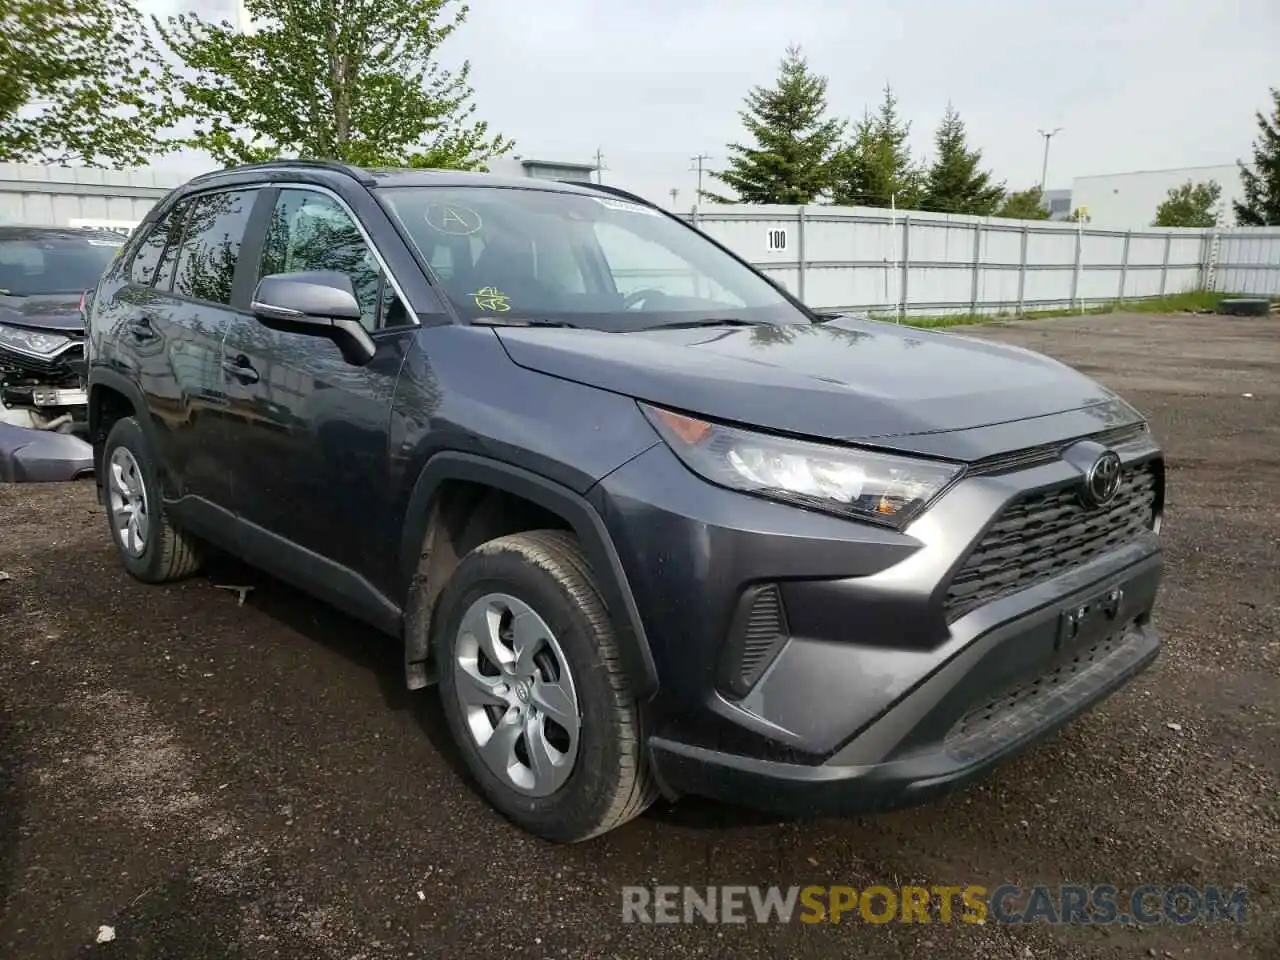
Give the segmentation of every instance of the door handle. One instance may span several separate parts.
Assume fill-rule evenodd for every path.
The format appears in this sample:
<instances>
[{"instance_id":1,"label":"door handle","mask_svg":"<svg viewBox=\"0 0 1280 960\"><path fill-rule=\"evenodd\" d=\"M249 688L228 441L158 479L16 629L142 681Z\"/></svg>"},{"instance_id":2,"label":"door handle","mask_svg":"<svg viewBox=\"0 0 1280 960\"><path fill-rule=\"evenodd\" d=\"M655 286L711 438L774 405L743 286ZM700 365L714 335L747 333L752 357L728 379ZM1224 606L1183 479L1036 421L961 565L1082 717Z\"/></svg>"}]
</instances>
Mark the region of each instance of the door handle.
<instances>
[{"instance_id":1,"label":"door handle","mask_svg":"<svg viewBox=\"0 0 1280 960\"><path fill-rule=\"evenodd\" d=\"M235 358L223 360L222 365L223 370L243 384L251 384L259 382L260 374L250 363L247 357L241 355Z\"/></svg>"},{"instance_id":2,"label":"door handle","mask_svg":"<svg viewBox=\"0 0 1280 960\"><path fill-rule=\"evenodd\" d=\"M131 320L127 325L127 328L134 339L140 342L151 341L157 339L159 335L153 329L150 318L146 314Z\"/></svg>"}]
</instances>

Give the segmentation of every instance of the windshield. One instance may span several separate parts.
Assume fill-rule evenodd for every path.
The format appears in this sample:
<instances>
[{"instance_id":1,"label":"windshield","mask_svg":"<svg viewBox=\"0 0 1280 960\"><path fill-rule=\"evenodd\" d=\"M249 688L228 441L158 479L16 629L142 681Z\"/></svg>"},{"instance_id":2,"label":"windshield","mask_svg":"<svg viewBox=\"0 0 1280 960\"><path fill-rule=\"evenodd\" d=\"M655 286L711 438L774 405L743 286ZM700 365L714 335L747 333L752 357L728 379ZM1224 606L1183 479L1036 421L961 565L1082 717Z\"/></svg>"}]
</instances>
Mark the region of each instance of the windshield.
<instances>
[{"instance_id":1,"label":"windshield","mask_svg":"<svg viewBox=\"0 0 1280 960\"><path fill-rule=\"evenodd\" d=\"M115 256L123 240L58 236L41 236L33 234L16 238L0 238L0 295L23 296L77 294L94 287Z\"/></svg>"},{"instance_id":2,"label":"windshield","mask_svg":"<svg viewBox=\"0 0 1280 960\"><path fill-rule=\"evenodd\" d=\"M809 323L808 318L769 283L692 230L651 208L619 199L546 190L487 187L400 187L381 190L458 311L468 318L551 320L608 331L627 332L674 324L720 321L782 324Z\"/></svg>"}]
</instances>

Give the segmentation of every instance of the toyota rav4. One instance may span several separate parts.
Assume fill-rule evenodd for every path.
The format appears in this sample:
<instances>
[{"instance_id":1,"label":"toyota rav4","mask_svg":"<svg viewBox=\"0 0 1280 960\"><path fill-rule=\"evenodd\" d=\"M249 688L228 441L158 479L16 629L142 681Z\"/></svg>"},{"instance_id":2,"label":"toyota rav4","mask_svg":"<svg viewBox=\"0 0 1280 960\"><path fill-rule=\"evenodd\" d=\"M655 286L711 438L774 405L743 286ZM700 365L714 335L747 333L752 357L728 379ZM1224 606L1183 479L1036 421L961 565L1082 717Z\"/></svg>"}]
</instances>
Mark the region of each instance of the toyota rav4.
<instances>
[{"instance_id":1,"label":"toyota rav4","mask_svg":"<svg viewBox=\"0 0 1280 960\"><path fill-rule=\"evenodd\" d=\"M552 841L580 841L626 822L660 796L706 795L791 814L837 814L917 803L978 776L1111 694L1158 656L1152 612L1161 575L1162 456L1141 414L1099 384L1041 354L958 336L812 311L777 283L678 217L614 188L435 171L368 171L330 163L279 162L205 174L173 192L148 215L88 301L89 416L100 496L121 561L131 575L152 584L193 574L212 544L370 623L402 644L408 687L439 686L446 720L481 793L515 824Z\"/></svg>"}]
</instances>

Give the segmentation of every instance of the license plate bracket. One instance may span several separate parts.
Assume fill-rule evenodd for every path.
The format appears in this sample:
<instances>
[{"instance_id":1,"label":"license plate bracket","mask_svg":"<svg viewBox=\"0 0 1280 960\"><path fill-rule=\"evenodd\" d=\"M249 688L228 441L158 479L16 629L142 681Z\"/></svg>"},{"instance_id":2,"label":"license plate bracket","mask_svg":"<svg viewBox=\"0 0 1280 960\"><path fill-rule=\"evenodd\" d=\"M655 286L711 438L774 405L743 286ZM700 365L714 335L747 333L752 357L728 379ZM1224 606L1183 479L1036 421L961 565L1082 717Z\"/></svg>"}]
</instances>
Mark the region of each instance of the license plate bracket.
<instances>
[{"instance_id":1,"label":"license plate bracket","mask_svg":"<svg viewBox=\"0 0 1280 960\"><path fill-rule=\"evenodd\" d=\"M1060 650L1085 636L1093 633L1099 624L1113 624L1119 618L1124 598L1124 588L1115 584L1085 600L1071 604L1060 611L1055 650Z\"/></svg>"}]
</instances>

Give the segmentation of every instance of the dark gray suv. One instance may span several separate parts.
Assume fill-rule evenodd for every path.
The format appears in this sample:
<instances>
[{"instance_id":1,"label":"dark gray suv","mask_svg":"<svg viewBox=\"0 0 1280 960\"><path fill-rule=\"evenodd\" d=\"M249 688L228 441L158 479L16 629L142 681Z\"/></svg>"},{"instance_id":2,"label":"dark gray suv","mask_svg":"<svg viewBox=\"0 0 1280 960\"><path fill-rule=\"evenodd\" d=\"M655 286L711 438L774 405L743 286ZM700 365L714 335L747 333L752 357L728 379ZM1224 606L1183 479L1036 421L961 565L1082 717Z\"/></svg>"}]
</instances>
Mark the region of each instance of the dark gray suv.
<instances>
[{"instance_id":1,"label":"dark gray suv","mask_svg":"<svg viewBox=\"0 0 1280 960\"><path fill-rule=\"evenodd\" d=\"M402 644L408 686L439 684L447 720L479 788L497 809L531 832L558 841L579 841L624 823L661 795L702 794L794 814L866 811L920 801L980 774L1114 691L1158 656L1151 616L1160 579L1164 462L1142 416L1099 384L1035 352L848 317L815 314L718 243L648 203L610 188L432 171L366 171L334 164L283 162L210 173L179 188L153 210L90 298L88 376L98 482L120 558L133 576L155 583L194 573L208 544L230 552L375 625Z\"/></svg>"}]
</instances>

